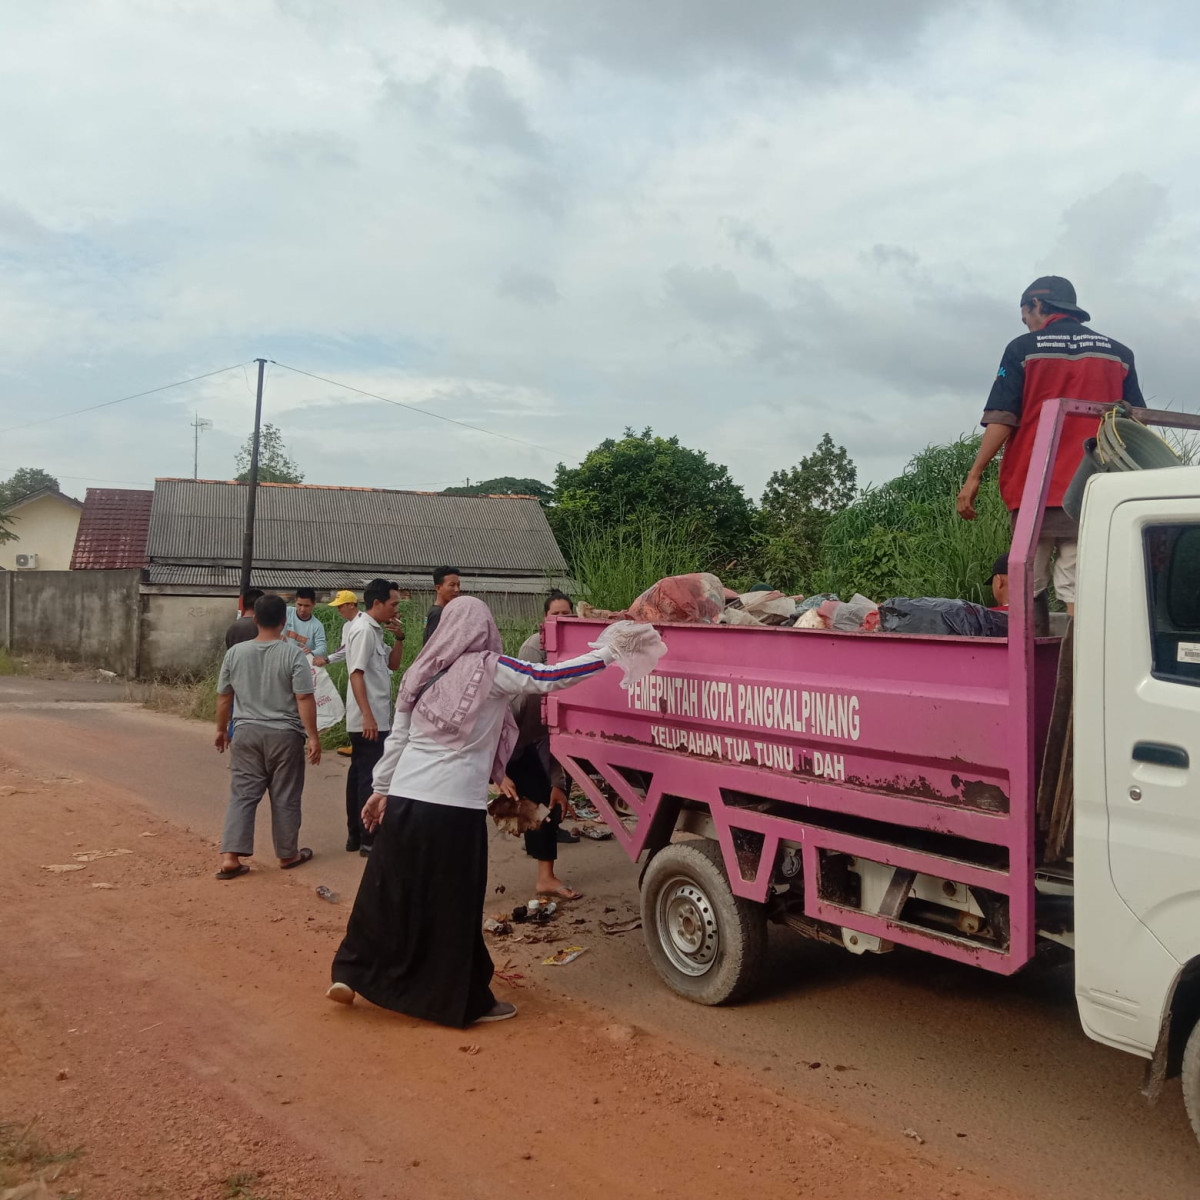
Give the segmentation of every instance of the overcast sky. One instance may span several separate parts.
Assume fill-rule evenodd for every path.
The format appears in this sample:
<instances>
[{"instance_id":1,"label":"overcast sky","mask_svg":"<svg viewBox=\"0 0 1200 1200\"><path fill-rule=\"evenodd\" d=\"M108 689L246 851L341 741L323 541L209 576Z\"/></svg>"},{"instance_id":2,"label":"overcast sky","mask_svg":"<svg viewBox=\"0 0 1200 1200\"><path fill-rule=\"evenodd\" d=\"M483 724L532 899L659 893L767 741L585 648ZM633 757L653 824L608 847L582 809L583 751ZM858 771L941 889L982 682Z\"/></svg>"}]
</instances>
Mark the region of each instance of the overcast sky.
<instances>
[{"instance_id":1,"label":"overcast sky","mask_svg":"<svg viewBox=\"0 0 1200 1200\"><path fill-rule=\"evenodd\" d=\"M544 478L627 426L650 426L725 463L756 500L769 473L806 455L826 429L850 450L864 482L894 475L916 449L974 428L1004 344L1019 333L1018 295L1037 273L1068 275L1098 328L1133 346L1148 399L1200 409L1200 159L1200 11L1194 3L1090 4L865 0L849 6L799 0L516 0L348 0L38 1L0 0L0 477L23 465L58 473L65 490L192 473L192 415L215 422L200 445L200 475L224 479L253 421L253 367L58 422L42 418L263 356L424 409L410 412L271 366L264 418L280 426L308 482L428 489L504 474ZM434 412L510 436L514 443L425 416Z\"/></svg>"}]
</instances>

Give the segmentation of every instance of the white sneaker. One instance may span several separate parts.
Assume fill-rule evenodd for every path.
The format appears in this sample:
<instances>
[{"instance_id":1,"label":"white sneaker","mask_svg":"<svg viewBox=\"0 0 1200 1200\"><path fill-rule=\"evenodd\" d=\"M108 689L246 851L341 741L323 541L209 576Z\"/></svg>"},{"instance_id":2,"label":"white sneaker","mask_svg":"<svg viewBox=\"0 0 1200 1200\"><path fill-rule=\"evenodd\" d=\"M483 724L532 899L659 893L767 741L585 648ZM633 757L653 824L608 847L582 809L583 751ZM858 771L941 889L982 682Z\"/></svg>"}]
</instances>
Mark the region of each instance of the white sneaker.
<instances>
[{"instance_id":1,"label":"white sneaker","mask_svg":"<svg viewBox=\"0 0 1200 1200\"><path fill-rule=\"evenodd\" d=\"M517 1013L516 1005L498 1000L489 1011L478 1018L475 1023L497 1022L515 1017Z\"/></svg>"},{"instance_id":2,"label":"white sneaker","mask_svg":"<svg viewBox=\"0 0 1200 1200\"><path fill-rule=\"evenodd\" d=\"M340 982L335 982L329 988L325 994L328 999L344 1005L353 1005L356 993L347 985Z\"/></svg>"}]
</instances>

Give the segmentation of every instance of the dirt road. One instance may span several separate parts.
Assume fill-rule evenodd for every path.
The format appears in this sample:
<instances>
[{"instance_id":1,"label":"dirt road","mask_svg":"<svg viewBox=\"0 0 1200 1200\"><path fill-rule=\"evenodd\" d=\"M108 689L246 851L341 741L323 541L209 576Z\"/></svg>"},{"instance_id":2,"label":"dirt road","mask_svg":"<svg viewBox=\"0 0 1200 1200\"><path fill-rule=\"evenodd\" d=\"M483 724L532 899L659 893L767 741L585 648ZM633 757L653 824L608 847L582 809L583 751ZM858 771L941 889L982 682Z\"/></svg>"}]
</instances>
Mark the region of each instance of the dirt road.
<instances>
[{"instance_id":1,"label":"dirt road","mask_svg":"<svg viewBox=\"0 0 1200 1200\"><path fill-rule=\"evenodd\" d=\"M532 1192L585 1197L808 1195L828 1198L914 1196L1194 1197L1200 1162L1174 1089L1154 1112L1138 1097L1139 1063L1087 1042L1072 1015L1069 978L1054 974L1004 981L911 955L859 961L781 934L773 939L771 981L763 998L735 1010L704 1010L675 999L650 971L637 933L607 936L598 925L635 911L637 875L611 843L563 847L562 874L589 894L554 923L558 944L495 942L493 955L521 985L497 990L522 1008L517 1021L463 1033L426 1026L361 1004L344 1011L321 997L362 862L341 850L344 761L332 756L310 775L303 840L318 856L300 871L280 873L265 856L247 878L221 885L211 878L228 777L206 727L104 700L120 692L0 680L0 1121L38 1121L43 1139L83 1150L55 1186L95 1197L526 1197ZM492 839L496 908L527 898L533 869L513 839ZM566 968L541 966L545 953L574 942L588 952ZM74 855L115 848L132 852L80 863ZM317 883L342 893L338 906L317 899Z\"/></svg>"}]
</instances>

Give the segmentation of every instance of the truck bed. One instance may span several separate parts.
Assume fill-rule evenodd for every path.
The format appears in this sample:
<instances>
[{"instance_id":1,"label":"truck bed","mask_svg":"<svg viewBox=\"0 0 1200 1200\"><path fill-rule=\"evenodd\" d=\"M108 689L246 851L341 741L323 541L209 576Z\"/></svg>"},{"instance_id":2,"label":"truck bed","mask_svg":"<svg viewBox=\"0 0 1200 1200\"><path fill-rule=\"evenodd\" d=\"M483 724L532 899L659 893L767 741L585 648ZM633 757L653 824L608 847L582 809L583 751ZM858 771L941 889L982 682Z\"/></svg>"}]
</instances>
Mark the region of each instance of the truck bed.
<instances>
[{"instance_id":1,"label":"truck bed","mask_svg":"<svg viewBox=\"0 0 1200 1200\"><path fill-rule=\"evenodd\" d=\"M547 701L553 753L604 815L631 858L664 845L678 825L717 837L734 893L764 903L777 892L781 866L803 884L803 907L792 915L831 928L852 929L881 942L909 944L1007 973L1019 968L1034 951L1033 891L1036 808L1031 758L1040 764L1054 699L1061 639L1033 639L1031 671L1007 640L679 624L659 626L670 651L654 675L626 692L614 670ZM957 885L987 919L960 920L948 929L944 914L925 912L920 895L926 877L942 879L947 898ZM550 661L583 653L603 623L569 618L546 626ZM874 895L880 879L896 890L891 898Z\"/></svg>"}]
</instances>

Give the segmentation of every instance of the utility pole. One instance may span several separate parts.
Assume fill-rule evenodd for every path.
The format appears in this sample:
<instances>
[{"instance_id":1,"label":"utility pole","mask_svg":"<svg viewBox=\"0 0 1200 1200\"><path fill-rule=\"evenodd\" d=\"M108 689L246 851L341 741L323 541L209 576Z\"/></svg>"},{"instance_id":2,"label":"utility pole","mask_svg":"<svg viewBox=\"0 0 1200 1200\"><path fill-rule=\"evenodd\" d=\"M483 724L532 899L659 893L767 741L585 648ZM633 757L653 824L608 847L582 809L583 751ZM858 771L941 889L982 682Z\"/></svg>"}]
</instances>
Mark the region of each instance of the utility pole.
<instances>
[{"instance_id":1,"label":"utility pole","mask_svg":"<svg viewBox=\"0 0 1200 1200\"><path fill-rule=\"evenodd\" d=\"M212 420L201 418L197 412L192 425L194 432L194 479L199 479L198 468L198 448L199 436L201 432L206 431L212 428L213 424Z\"/></svg>"},{"instance_id":2,"label":"utility pole","mask_svg":"<svg viewBox=\"0 0 1200 1200\"><path fill-rule=\"evenodd\" d=\"M249 589L253 556L255 519L258 479L262 403L265 365L267 360L259 357L255 415L249 476L245 528L239 590L240 597Z\"/></svg>"}]
</instances>

